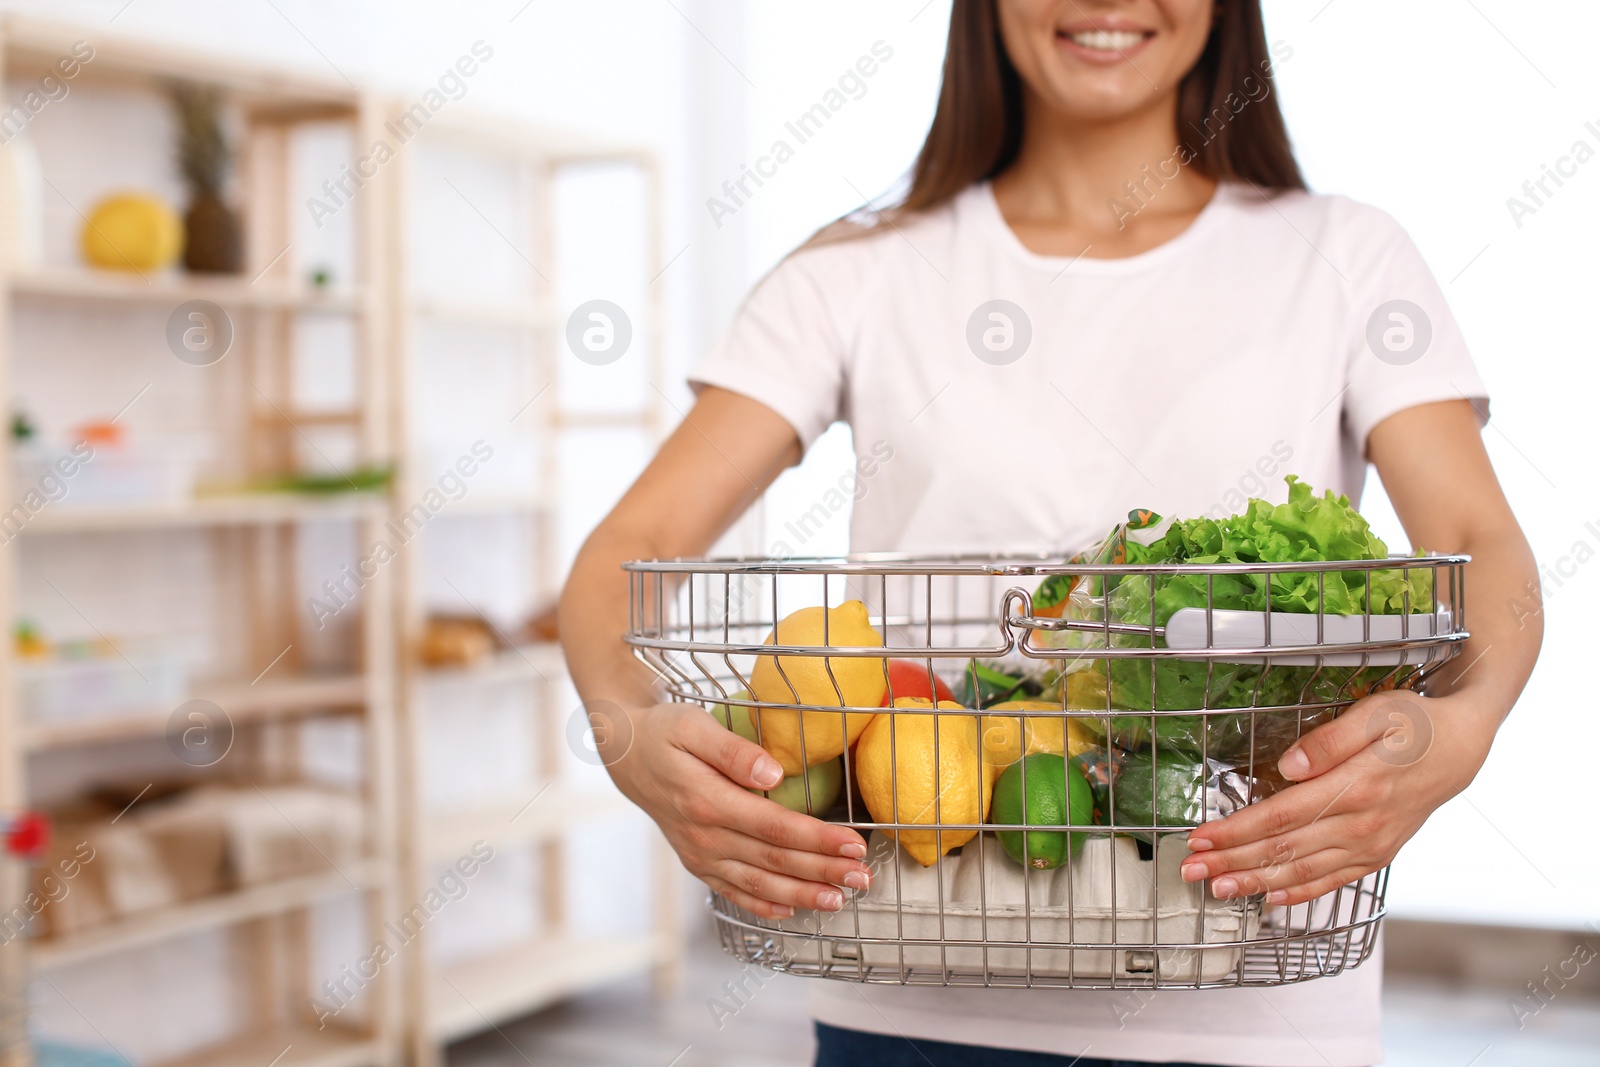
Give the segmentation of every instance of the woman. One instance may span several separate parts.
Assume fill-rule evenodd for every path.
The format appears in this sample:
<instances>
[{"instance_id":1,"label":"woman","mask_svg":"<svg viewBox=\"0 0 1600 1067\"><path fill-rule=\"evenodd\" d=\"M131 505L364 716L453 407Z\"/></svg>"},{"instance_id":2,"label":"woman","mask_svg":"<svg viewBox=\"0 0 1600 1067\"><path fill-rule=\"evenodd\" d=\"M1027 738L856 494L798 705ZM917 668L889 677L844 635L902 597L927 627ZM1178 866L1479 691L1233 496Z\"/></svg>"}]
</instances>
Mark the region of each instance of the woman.
<instances>
[{"instance_id":1,"label":"woman","mask_svg":"<svg viewBox=\"0 0 1600 1067\"><path fill-rule=\"evenodd\" d=\"M779 265L751 294L722 345L696 369L697 405L577 558L562 606L561 628L575 681L588 705L620 708L601 743L618 787L658 822L688 869L733 902L765 917L843 906L842 889L866 888L865 845L855 831L789 812L743 789L777 784L779 764L690 705L664 704L620 640L627 622L625 559L700 555L832 421L847 420L863 457L876 441L893 447L854 506L852 550L948 553L1083 547L1136 505L1172 515L1230 514L1248 493L1283 500L1282 472L1358 499L1367 460L1375 465L1413 544L1469 554L1473 602L1502 605L1538 575L1480 442L1486 394L1437 285L1399 225L1372 207L1305 192L1276 103L1258 0L955 0L940 104L903 203L874 221L836 224ZM1363 1065L1378 1062L1379 961L1337 977L1284 988L1161 992L1136 1004L1113 993L812 984L821 1064L1065 1064L1086 1052L1116 1060L1252 1065ZM1297 787L1192 833L1184 874L1222 897L1265 892L1270 903L1305 902L1387 864L1433 810L1469 784L1533 666L1541 630L1488 607L1473 614L1471 642L1422 705L1436 728L1424 759L1385 760L1375 745L1395 710L1374 697L1302 739L1279 764Z\"/></svg>"}]
</instances>

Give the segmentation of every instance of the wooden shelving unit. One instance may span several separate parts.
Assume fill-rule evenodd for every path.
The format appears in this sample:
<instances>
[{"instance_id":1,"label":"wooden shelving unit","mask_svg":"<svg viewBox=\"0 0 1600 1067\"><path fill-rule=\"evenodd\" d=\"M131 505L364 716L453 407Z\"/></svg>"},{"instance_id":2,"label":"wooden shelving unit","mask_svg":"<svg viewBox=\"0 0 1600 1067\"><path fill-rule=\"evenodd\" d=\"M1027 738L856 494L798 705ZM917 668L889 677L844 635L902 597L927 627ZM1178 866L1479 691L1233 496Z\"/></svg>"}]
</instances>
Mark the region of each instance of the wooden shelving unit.
<instances>
[{"instance_id":1,"label":"wooden shelving unit","mask_svg":"<svg viewBox=\"0 0 1600 1067\"><path fill-rule=\"evenodd\" d=\"M429 669L417 655L428 612L424 596L425 550L409 554L400 587L402 758L401 807L405 853L403 892L417 895L429 884L432 870L481 841L498 850L535 849L541 863L536 907L543 927L533 938L474 959L438 965L426 942L407 984L408 1047L414 1067L437 1067L447 1043L630 973L653 970L659 982L670 982L678 954L674 889L676 863L662 841L638 876L653 879L655 915L649 932L629 937L579 936L568 927L566 835L628 811L629 804L610 787L579 787L562 774L569 707L561 698L566 673L560 651L549 644L512 647L468 668ZM526 567L535 577L530 607L551 603L559 590L557 504L562 500L560 451L572 427L630 430L657 441L665 425L659 395L648 389L643 407L594 419L562 408L558 393L559 360L570 360L559 293L553 200L557 175L567 166L608 162L639 168L647 195L646 262L653 277L662 268L657 162L647 150L455 111L436 120L416 140L421 153L434 147L495 160L517 171L525 215L521 227L500 220L501 235L530 264L525 286L517 293L467 297L421 292L409 256L424 252L397 249L390 281L394 314L395 439L408 451L418 448L417 425L431 398L417 387L425 327L442 322L517 338L522 356L520 396L545 398L514 421L538 443L538 475L509 490L469 493L449 510L456 517L519 516L532 527ZM448 811L433 810L424 794L425 729L438 708L429 706L428 692L466 702L485 687L510 685L524 693L535 739L535 780L498 799ZM648 350L650 381L659 381L663 367L659 288L649 287L648 307L637 309L634 335ZM408 234L418 203L416 152L409 153L400 168L392 229ZM412 500L425 489L420 463L410 463L396 500Z\"/></svg>"},{"instance_id":2,"label":"wooden shelving unit","mask_svg":"<svg viewBox=\"0 0 1600 1067\"><path fill-rule=\"evenodd\" d=\"M0 810L26 807L38 783L30 780L35 759L65 750L112 746L163 735L174 707L158 704L128 713L31 722L20 705L10 627L19 614L19 578L37 551L113 554L131 535L177 533L208 539L218 570L227 569L244 595L228 602L231 661L215 671L240 675L232 681L195 686L192 696L213 701L229 715L245 756L216 766L216 777L273 785L301 779L299 752L306 724L329 715L360 718L362 755L359 782L365 836L362 859L330 870L248 886L165 908L134 913L58 938L4 943L4 979L102 961L201 931L223 931L239 947L236 981L255 1017L234 1040L168 1061L168 1067L390 1067L401 1059L400 983L392 972L377 976L364 1021L319 1028L309 1000L316 992L308 948L310 908L336 896L359 893L366 915L363 942L373 943L397 905L394 702L396 650L393 580L381 572L363 587L347 665L334 673L301 659L314 628L294 585L302 532L313 525L341 524L360 545L376 540L392 510L386 493L323 496L242 492L148 505L51 504L0 549L0 680ZM14 411L15 366L41 355L16 345L17 316L142 316L192 300L211 300L236 321L236 343L223 361L194 374L233 375L233 409L209 412L208 436L233 460L227 471L240 485L306 467L305 432L339 433L359 464L390 462L386 287L388 191L383 175L369 183L351 206L356 244L353 277L330 289L292 275L293 213L301 207L291 188L295 132L308 123L339 124L360 144L371 144L388 112L381 100L344 82L126 39L95 28L94 55L72 82L74 96L92 87L163 97L175 79L220 89L241 130L238 175L248 260L239 276L201 277L170 271L145 277L63 267L12 269L0 276L0 413ZM359 385L350 411L307 413L294 404L295 318L307 312L348 318ZM0 79L37 80L85 32L8 15L0 20ZM10 434L0 455L1 500L16 501ZM23 887L14 872L0 886L0 900L17 901ZM79 167L114 174L117 159L74 159ZM26 1048L0 1053L2 1067L27 1067ZM55 103L52 121L77 104Z\"/></svg>"},{"instance_id":3,"label":"wooden shelving unit","mask_svg":"<svg viewBox=\"0 0 1600 1067\"><path fill-rule=\"evenodd\" d=\"M362 708L367 698L367 679L361 674L267 678L196 685L189 699L207 700L226 710L236 728L276 719L286 720ZM23 724L21 731L22 747L29 752L68 747L114 743L162 735L168 728L172 709L162 704L145 710L74 721Z\"/></svg>"},{"instance_id":4,"label":"wooden shelving unit","mask_svg":"<svg viewBox=\"0 0 1600 1067\"><path fill-rule=\"evenodd\" d=\"M59 268L35 270L14 274L10 282L12 294L29 298L85 302L152 304L167 307L190 300L205 299L222 305L256 309L288 309L302 311L355 311L362 306L365 294L359 290L320 289L304 283L266 277L254 282L245 277L211 278L200 276L146 278Z\"/></svg>"},{"instance_id":5,"label":"wooden shelving unit","mask_svg":"<svg viewBox=\"0 0 1600 1067\"><path fill-rule=\"evenodd\" d=\"M95 30L93 58L72 85L162 95L175 78L221 89L242 130L239 175L249 260L239 276L127 275L58 265L9 269L0 275L0 414L14 411L14 368L38 356L15 345L18 313L34 321L86 315L142 321L192 299L214 302L235 319L235 346L223 362L193 373L238 375L208 433L230 458L219 484L251 485L312 463L310 435L343 434L355 463L396 466L388 490L321 495L229 489L169 503L51 503L0 547L0 619L18 618L20 578L34 553L111 554L126 539L181 549L201 538L240 594L228 621L243 652L198 674L187 695L225 709L251 774L276 785L302 775L297 746L310 724L337 718L361 723L364 850L359 861L125 916L65 936L0 945L0 984L120 957L206 931L226 933L247 965L236 979L255 1016L233 1039L162 1062L158 1067L435 1067L446 1043L595 986L645 969L669 983L678 960L674 860L661 842L637 874L655 879L651 929L635 936L581 935L571 927L566 899L567 835L625 813L629 805L610 787L583 787L562 772L568 715L563 658L551 644L516 644L467 669L427 669L415 655L424 622L425 538L363 586L350 662L333 668L301 656L315 635L294 583L305 533L338 527L359 547L380 540L429 487L414 416L431 400L415 387L421 335L434 325L493 331L518 343L527 397L556 384L565 354L565 311L556 281L554 188L563 168L610 162L638 169L648 198L643 259L652 278L662 269L658 165L648 150L450 108L354 197L355 269L323 286L291 271L293 135L304 123L340 124L362 145L374 142L399 106L344 82L123 39ZM477 958L437 964L426 928L374 982L363 1019L319 1026L312 1009L310 910L355 892L365 904L365 944L383 939L382 925L425 896L431 870L482 841L502 850L532 850L538 856L538 933ZM508 162L524 182L525 227L512 237L535 269L516 293L420 292L407 259L417 158L435 144ZM534 577L530 605L552 601L558 590L561 451L570 434L617 431L659 439L666 419L659 393L648 389L638 410L594 412L564 408L556 390L515 421L539 457L530 477L465 494L431 522L518 520L529 527L524 569ZM534 779L462 808L431 811L421 791L426 690L463 700L496 685L520 692L536 743ZM161 701L112 713L88 708L69 718L34 720L21 709L10 634L0 641L0 810L28 806L37 761L110 752L165 736L174 708ZM294 396L297 316L343 317L352 324L357 395L345 410L300 406ZM0 15L0 80L40 78L83 32L34 20ZM644 306L630 309L651 382L662 377L662 309L659 286L645 286ZM1 501L16 501L10 436L0 457ZM27 886L17 871L0 869L0 901L20 899ZM0 1036L0 1067L28 1067L25 1051Z\"/></svg>"}]
</instances>

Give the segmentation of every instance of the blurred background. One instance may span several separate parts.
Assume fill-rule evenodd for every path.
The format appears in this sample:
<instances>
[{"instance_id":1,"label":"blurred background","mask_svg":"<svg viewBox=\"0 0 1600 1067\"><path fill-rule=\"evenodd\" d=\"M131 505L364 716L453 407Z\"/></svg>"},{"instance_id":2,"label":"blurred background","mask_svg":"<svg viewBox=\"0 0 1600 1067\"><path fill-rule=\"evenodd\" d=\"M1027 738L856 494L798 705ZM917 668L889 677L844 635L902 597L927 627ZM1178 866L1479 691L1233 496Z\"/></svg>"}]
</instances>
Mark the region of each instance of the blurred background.
<instances>
[{"instance_id":1,"label":"blurred background","mask_svg":"<svg viewBox=\"0 0 1600 1067\"><path fill-rule=\"evenodd\" d=\"M226 1064L809 1063L800 983L780 978L730 1002L737 969L716 954L702 899L643 818L609 789L557 654L548 612L572 553L691 403L683 378L764 272L821 224L896 189L932 117L950 6L943 0L742 4L728 0L474 0L5 0L0 35L6 111L0 115L0 387L11 421L0 599L16 633L0 660L0 815L48 811L56 833L31 870L13 862L2 877L3 1021L53 1063ZM1581 611L1600 590L1600 483L1581 435L1600 382L1593 311L1600 205L1600 70L1592 61L1600 11L1587 3L1266 1L1269 39L1287 44L1276 86L1310 184L1385 208L1409 229L1450 298L1494 399L1487 444L1545 573L1524 604L1477 608L1546 612L1543 660L1481 776L1406 848L1391 883L1389 1063L1593 1063L1600 1044L1600 968L1570 965L1600 952L1600 857L1589 824L1600 720L1583 665ZM853 463L848 429L837 425L728 537L724 550L761 553ZM731 187L864 54L891 53L821 131L747 196ZM1374 477L1362 508L1393 548L1407 543ZM848 508L806 542L807 554L845 550Z\"/></svg>"}]
</instances>

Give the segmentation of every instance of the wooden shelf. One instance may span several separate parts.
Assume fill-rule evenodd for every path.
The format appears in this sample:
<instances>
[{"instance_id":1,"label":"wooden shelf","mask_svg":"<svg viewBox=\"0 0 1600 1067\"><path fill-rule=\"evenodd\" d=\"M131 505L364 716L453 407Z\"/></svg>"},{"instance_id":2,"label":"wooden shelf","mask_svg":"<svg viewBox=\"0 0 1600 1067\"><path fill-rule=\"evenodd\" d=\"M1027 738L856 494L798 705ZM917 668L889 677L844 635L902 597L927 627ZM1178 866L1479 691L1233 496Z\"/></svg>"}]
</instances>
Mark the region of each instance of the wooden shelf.
<instances>
[{"instance_id":1,"label":"wooden shelf","mask_svg":"<svg viewBox=\"0 0 1600 1067\"><path fill-rule=\"evenodd\" d=\"M179 1057L157 1061L154 1067L377 1067L390 1061L379 1043L363 1035L343 1032L332 1027L319 1031L308 1027L286 1026L247 1035Z\"/></svg>"},{"instance_id":2,"label":"wooden shelf","mask_svg":"<svg viewBox=\"0 0 1600 1067\"><path fill-rule=\"evenodd\" d=\"M314 676L273 680L266 677L255 683L240 681L197 686L190 699L206 699L222 708L235 726L265 719L309 713L322 709L356 707L366 702L367 678L360 674L319 677ZM78 721L24 722L22 732L23 748L36 750L107 743L160 735L168 729L173 707L164 705L140 712Z\"/></svg>"},{"instance_id":3,"label":"wooden shelf","mask_svg":"<svg viewBox=\"0 0 1600 1067\"><path fill-rule=\"evenodd\" d=\"M138 84L160 92L180 74L186 80L229 89L248 107L266 107L308 117L315 114L352 114L360 102L360 92L344 80L311 68L287 69L281 64L259 64L214 51L177 48L155 41L123 35L107 29L11 15L0 21L6 46L5 67L9 78L34 80L49 69L76 41L88 39L94 48L93 62L83 64L74 82L119 85Z\"/></svg>"},{"instance_id":4,"label":"wooden shelf","mask_svg":"<svg viewBox=\"0 0 1600 1067\"><path fill-rule=\"evenodd\" d=\"M69 504L50 506L39 512L22 530L31 534L240 525L266 525L300 522L382 518L385 514L386 499L379 493L365 492L324 496L304 494L263 492L197 497L191 500L168 503L111 505Z\"/></svg>"},{"instance_id":5,"label":"wooden shelf","mask_svg":"<svg viewBox=\"0 0 1600 1067\"><path fill-rule=\"evenodd\" d=\"M243 921L302 908L321 898L369 888L383 873L376 860L342 864L342 871L325 871L261 885L252 886L164 908L139 912L65 937L41 939L30 946L30 963L39 968L55 968L196 932L235 924Z\"/></svg>"},{"instance_id":6,"label":"wooden shelf","mask_svg":"<svg viewBox=\"0 0 1600 1067\"><path fill-rule=\"evenodd\" d=\"M416 295L408 299L409 311L420 318L466 325L486 325L529 329L554 327L561 323L560 310L553 302L530 299L521 301L508 298L496 299Z\"/></svg>"},{"instance_id":7,"label":"wooden shelf","mask_svg":"<svg viewBox=\"0 0 1600 1067\"><path fill-rule=\"evenodd\" d=\"M531 788L527 796L430 815L424 819L422 854L435 862L452 860L468 852L475 843L482 840L495 847L524 845L554 838L580 826L618 816L635 809L618 790L601 788L578 788L557 781L540 791Z\"/></svg>"},{"instance_id":8,"label":"wooden shelf","mask_svg":"<svg viewBox=\"0 0 1600 1067\"><path fill-rule=\"evenodd\" d=\"M644 970L664 957L664 943L652 935L632 938L595 938L565 937L536 940L487 956L434 969L430 977L427 1010L429 1032L438 1042L448 1042L530 1012L562 998L584 992Z\"/></svg>"},{"instance_id":9,"label":"wooden shelf","mask_svg":"<svg viewBox=\"0 0 1600 1067\"><path fill-rule=\"evenodd\" d=\"M224 307L272 308L293 310L354 312L360 309L364 293L346 288L325 290L266 278L253 282L246 276L211 277L166 273L147 275L78 269L40 269L12 275L8 281L15 295L74 302L148 303L168 308L189 300L208 300Z\"/></svg>"},{"instance_id":10,"label":"wooden shelf","mask_svg":"<svg viewBox=\"0 0 1600 1067\"><path fill-rule=\"evenodd\" d=\"M498 651L481 663L463 667L425 668L420 675L431 682L470 684L494 684L522 680L552 680L566 677L566 663L559 645L546 643L522 645Z\"/></svg>"}]
</instances>

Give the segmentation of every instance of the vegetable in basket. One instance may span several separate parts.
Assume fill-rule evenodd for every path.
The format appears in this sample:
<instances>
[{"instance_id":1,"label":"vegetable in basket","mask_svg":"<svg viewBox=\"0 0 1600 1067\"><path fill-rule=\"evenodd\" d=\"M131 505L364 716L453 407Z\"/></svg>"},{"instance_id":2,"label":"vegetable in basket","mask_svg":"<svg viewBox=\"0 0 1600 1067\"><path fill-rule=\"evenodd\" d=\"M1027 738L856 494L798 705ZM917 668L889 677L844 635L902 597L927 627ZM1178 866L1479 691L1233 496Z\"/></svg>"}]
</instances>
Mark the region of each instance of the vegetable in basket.
<instances>
[{"instance_id":1,"label":"vegetable in basket","mask_svg":"<svg viewBox=\"0 0 1600 1067\"><path fill-rule=\"evenodd\" d=\"M1103 635L1083 630L1033 635L1048 646L1085 649L1085 656L1066 665L1067 706L1075 709L1125 711L1270 708L1348 700L1402 683L1414 668L1264 665L1177 659L1094 659L1092 649L1106 646ZM1431 608L1431 574L1396 568L1370 571L1294 572L1263 574L1133 574L1115 577L1086 576L1073 587L1064 617L1148 628L1164 626L1180 608L1211 607L1223 610L1274 611L1341 614L1392 614ZM1317 495L1290 474L1288 502L1278 505L1252 498L1242 513L1223 519L1164 520L1148 512L1136 512L1097 548L1075 561L1141 565L1315 562L1386 559L1388 549L1344 496ZM1108 716L1111 740L1128 749L1156 743L1234 761L1254 751L1257 760L1275 760L1298 736L1326 719L1290 711L1233 715L1185 716ZM1153 647L1152 634L1111 632L1110 647ZM1060 584L1042 592L1050 598Z\"/></svg>"},{"instance_id":2,"label":"vegetable in basket","mask_svg":"<svg viewBox=\"0 0 1600 1067\"><path fill-rule=\"evenodd\" d=\"M1153 843L1160 827L1169 828L1161 832L1182 832L1171 828L1196 826L1205 821L1223 818L1263 795L1251 779L1214 760L1200 760L1183 752L1160 751L1125 753L1114 764L1112 780L1105 803L1118 830Z\"/></svg>"},{"instance_id":3,"label":"vegetable in basket","mask_svg":"<svg viewBox=\"0 0 1600 1067\"><path fill-rule=\"evenodd\" d=\"M1024 660L1020 658L1009 660L969 660L963 672L959 700L964 706L972 708L990 708L1001 702L1031 699L1056 700L1059 694L1057 686L1058 673L1053 667L1035 660Z\"/></svg>"},{"instance_id":4,"label":"vegetable in basket","mask_svg":"<svg viewBox=\"0 0 1600 1067\"><path fill-rule=\"evenodd\" d=\"M930 673L926 660L895 659L887 661L887 688L879 706L888 707L893 700L909 697L942 701L955 701L955 696L944 680L934 675L931 690L929 682Z\"/></svg>"}]
</instances>

